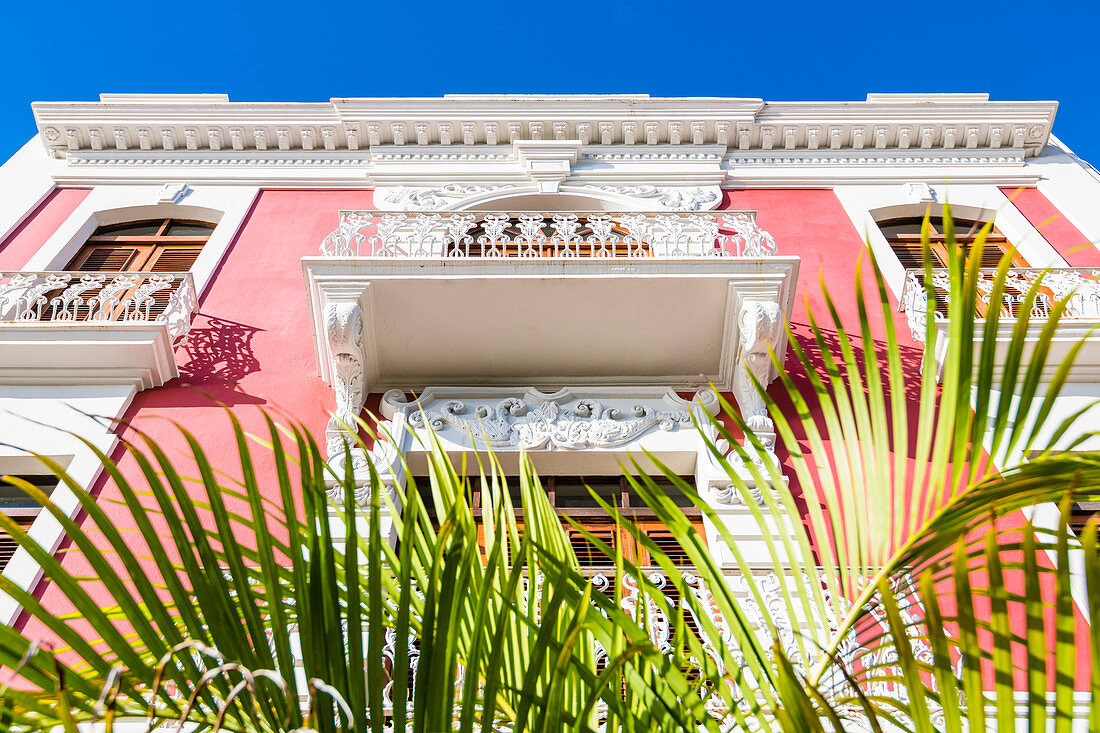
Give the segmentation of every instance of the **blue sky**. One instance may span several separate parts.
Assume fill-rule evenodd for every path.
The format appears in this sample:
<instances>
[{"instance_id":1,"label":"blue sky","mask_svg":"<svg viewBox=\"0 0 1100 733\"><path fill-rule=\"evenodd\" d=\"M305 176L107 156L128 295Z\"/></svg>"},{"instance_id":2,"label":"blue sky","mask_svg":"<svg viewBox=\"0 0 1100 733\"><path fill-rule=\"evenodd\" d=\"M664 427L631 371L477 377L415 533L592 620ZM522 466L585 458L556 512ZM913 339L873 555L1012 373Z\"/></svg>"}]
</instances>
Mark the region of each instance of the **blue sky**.
<instances>
[{"instance_id":1,"label":"blue sky","mask_svg":"<svg viewBox=\"0 0 1100 733\"><path fill-rule=\"evenodd\" d=\"M867 92L989 91L995 100L1050 99L1061 101L1054 132L1085 158L1100 163L1100 146L1094 132L1100 97L1095 54L1100 8L1095 2L908 3L768 2L486 2L339 2L81 3L10 3L4 12L5 32L0 55L5 70L0 108L0 154L5 160L34 133L31 100L96 100L100 92L227 92L233 101L319 101L348 96L435 96L447 93L648 93L655 96L738 96L780 100L863 100Z\"/></svg>"}]
</instances>

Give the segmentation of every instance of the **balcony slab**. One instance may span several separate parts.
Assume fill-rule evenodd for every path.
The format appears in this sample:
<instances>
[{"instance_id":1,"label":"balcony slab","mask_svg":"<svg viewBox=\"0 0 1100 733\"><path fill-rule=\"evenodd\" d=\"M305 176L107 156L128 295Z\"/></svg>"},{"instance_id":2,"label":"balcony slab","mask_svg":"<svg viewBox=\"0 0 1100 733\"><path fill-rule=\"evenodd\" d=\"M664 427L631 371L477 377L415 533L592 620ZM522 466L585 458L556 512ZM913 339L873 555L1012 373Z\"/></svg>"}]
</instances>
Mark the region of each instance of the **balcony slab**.
<instances>
[{"instance_id":1,"label":"balcony slab","mask_svg":"<svg viewBox=\"0 0 1100 733\"><path fill-rule=\"evenodd\" d=\"M785 317L790 314L799 261L797 257L735 258L462 258L321 257L303 259L313 329L324 379L335 379L331 318L335 308L352 307L361 311L361 357L365 390L419 389L431 384L491 386L532 385L553 389L568 385L663 385L693 390L711 383L720 390L732 390L740 337L739 314L746 301L774 303ZM786 344L782 336L773 346L782 354Z\"/></svg>"}]
</instances>

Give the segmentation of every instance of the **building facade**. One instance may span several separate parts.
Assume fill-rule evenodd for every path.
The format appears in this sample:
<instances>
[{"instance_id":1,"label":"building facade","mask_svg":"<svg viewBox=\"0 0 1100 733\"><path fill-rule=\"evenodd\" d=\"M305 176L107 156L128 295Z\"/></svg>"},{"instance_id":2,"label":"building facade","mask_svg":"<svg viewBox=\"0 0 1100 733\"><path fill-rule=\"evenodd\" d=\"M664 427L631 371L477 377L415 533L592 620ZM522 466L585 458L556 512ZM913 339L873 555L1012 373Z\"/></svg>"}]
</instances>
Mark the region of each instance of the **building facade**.
<instances>
[{"instance_id":1,"label":"building facade","mask_svg":"<svg viewBox=\"0 0 1100 733\"><path fill-rule=\"evenodd\" d=\"M233 103L224 95L104 95L98 102L34 104L38 132L0 171L0 471L51 485L26 451L49 454L106 501L113 494L94 454L68 430L139 472L117 447L135 428L180 450L172 420L188 427L230 469L235 451L221 405L233 406L249 431L262 432L261 408L311 425L341 471L348 424L369 412L386 438L352 454L356 475L368 476L368 462L391 484L422 471L429 426L455 456L490 446L508 472L526 450L562 512L585 516L584 482L630 506L620 467L645 448L697 485L748 555L760 550L756 525L692 424L719 410L716 390L736 405L777 466L787 457L752 380L767 384L777 377L768 353L787 353L786 320L796 338L811 337L804 306L822 310L821 282L829 283L843 315L858 313L851 286L860 256L869 245L885 276L903 338L903 362L914 375L922 368L924 309L918 277L920 219L950 203L962 234L993 221L993 242L1017 248L1020 283L1044 267L1078 295L1068 316L1065 345L1100 316L1100 292L1088 278L1100 264L1100 176L1052 135L1056 102L992 102L983 94L871 95L864 102L820 103L713 98L658 99L645 96L448 96L441 99L340 99L314 104ZM1057 409L1067 416L1100 395L1099 354L1088 346ZM47 549L63 547L62 527L12 495L6 506ZM27 588L37 587L42 573L21 549L3 556L5 575ZM716 559L732 566L730 551L708 520L698 519ZM8 600L0 606L0 623L15 623L20 609ZM77 504L59 487L53 497L77 516Z\"/></svg>"}]
</instances>

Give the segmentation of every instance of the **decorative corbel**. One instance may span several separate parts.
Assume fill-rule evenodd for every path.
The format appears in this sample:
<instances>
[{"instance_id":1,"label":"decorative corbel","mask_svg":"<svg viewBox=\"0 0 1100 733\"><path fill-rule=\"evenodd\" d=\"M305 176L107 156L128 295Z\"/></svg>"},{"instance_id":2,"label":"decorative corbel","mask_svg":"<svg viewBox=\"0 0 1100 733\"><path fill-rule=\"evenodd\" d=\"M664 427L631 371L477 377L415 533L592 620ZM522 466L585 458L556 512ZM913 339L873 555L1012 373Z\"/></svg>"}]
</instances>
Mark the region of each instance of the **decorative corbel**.
<instances>
[{"instance_id":1,"label":"decorative corbel","mask_svg":"<svg viewBox=\"0 0 1100 733\"><path fill-rule=\"evenodd\" d=\"M533 181L540 193L557 193L560 185L571 174L572 168L580 158L582 145L579 140L550 141L542 140L518 140L513 142L514 156L521 166L529 179Z\"/></svg>"},{"instance_id":2,"label":"decorative corbel","mask_svg":"<svg viewBox=\"0 0 1100 733\"><path fill-rule=\"evenodd\" d=\"M363 327L361 307L357 302L336 302L328 304L325 310L325 326L332 363L331 383L335 393L336 405L334 413L328 422L326 433L326 446L330 464L336 471L342 471L345 459L345 451L350 451L354 468L365 468L367 459L364 451L357 443L356 421L364 405L366 393L362 359Z\"/></svg>"},{"instance_id":3,"label":"decorative corbel","mask_svg":"<svg viewBox=\"0 0 1100 733\"><path fill-rule=\"evenodd\" d=\"M734 391L742 414L750 430L754 433L770 454L774 449L775 439L774 424L768 415L765 402L753 383L753 378L765 389L772 380L770 349L774 351L782 333L782 315L779 305L774 302L748 300L742 304L739 317L740 342L734 376Z\"/></svg>"}]
</instances>

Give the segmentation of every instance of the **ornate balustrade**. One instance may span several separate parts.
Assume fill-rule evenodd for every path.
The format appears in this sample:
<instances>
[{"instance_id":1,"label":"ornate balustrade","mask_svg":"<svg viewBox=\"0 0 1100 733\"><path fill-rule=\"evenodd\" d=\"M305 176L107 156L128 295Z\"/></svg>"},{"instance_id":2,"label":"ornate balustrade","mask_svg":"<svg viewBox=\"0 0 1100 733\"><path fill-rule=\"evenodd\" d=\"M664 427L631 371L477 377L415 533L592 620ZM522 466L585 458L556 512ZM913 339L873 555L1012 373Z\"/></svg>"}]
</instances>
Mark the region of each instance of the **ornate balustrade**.
<instances>
[{"instance_id":1,"label":"ornate balustrade","mask_svg":"<svg viewBox=\"0 0 1100 733\"><path fill-rule=\"evenodd\" d=\"M773 256L777 251L773 237L756 225L755 213L727 211L678 213L610 212L560 213L521 212L516 214L463 212L445 213L359 211L341 211L339 227L325 238L320 248L321 255L333 257L460 258L499 257L738 257L753 258Z\"/></svg>"},{"instance_id":2,"label":"ornate balustrade","mask_svg":"<svg viewBox=\"0 0 1100 733\"><path fill-rule=\"evenodd\" d=\"M827 585L804 575L781 578L773 573L749 577L738 574L727 576L726 580L743 612L765 648L778 644L797 667L807 671L817 660L816 651L825 638L806 637L800 645L797 636L805 636L808 630L802 621L792 618L780 592L782 583L822 583L822 593L828 598ZM742 650L737 647L730 624L719 611L719 605L707 583L686 567L682 573L686 591L696 598L695 608L705 614L719 638L711 638L692 605L682 601L687 628L697 635L706 654L720 666L723 661L722 649L729 649L735 665L742 661ZM854 631L848 634L838 651L840 661L852 674L867 669L876 669L867 680L868 690L885 698L906 695L905 688L896 683L901 671L890 666L897 660L896 651L887 644L871 650L862 645ZM621 607L636 620L643 611L650 639L658 648L670 655L673 651L674 623L646 591L640 590L636 579L626 576L622 580ZM412 636L408 640L409 677L399 680L393 677L398 640L392 627L386 627L384 653L387 676L382 695L385 707L391 710L398 685L407 689L406 700L411 700L420 653L419 643ZM890 582L902 616L908 625L916 627L922 614L909 578ZM675 606L678 594L669 579L662 572L652 572L646 576ZM612 597L615 591L613 576L594 570L590 577L594 590ZM598 641L590 638L593 664L598 671L609 663L608 653ZM717 698L711 698L707 705L709 713L718 720L733 723L733 713L722 706ZM930 659L930 650L919 634L909 638L913 654L922 661ZM819 633L838 634L838 618L831 616L816 623ZM885 628L887 620L872 608L871 620ZM461 691L465 676L460 665L456 681L456 697ZM843 686L847 683L837 676L836 684ZM800 649L805 649L810 658L803 658ZM542 601L541 589L534 596ZM530 597L524 590L518 597ZM364 628L364 646L368 630Z\"/></svg>"},{"instance_id":3,"label":"ornate balustrade","mask_svg":"<svg viewBox=\"0 0 1100 733\"><path fill-rule=\"evenodd\" d=\"M1053 304L1068 297L1062 318L1079 320L1100 319L1100 268L1015 268L1008 271L999 303L991 303L996 269L980 270L978 313L979 318L995 307L1003 317L1015 318L1029 291L1038 282L1039 289L1032 304L1030 318L1040 320L1049 317ZM926 275L923 269L908 269L901 300L901 309L905 312L914 338L923 342L927 323L927 301L924 284ZM935 289L938 306L932 317L937 321L947 320L945 307L951 299L951 284L947 269L933 269L929 283Z\"/></svg>"},{"instance_id":4,"label":"ornate balustrade","mask_svg":"<svg viewBox=\"0 0 1100 733\"><path fill-rule=\"evenodd\" d=\"M165 324L173 342L186 334L197 305L197 296L191 273L109 272L0 272L0 323L18 324L41 323L95 324L124 323Z\"/></svg>"}]
</instances>

